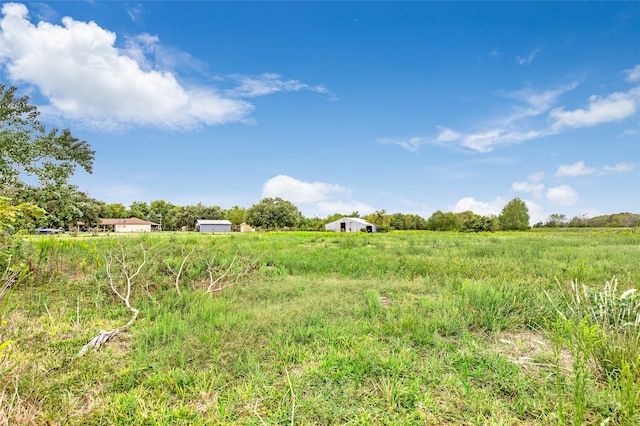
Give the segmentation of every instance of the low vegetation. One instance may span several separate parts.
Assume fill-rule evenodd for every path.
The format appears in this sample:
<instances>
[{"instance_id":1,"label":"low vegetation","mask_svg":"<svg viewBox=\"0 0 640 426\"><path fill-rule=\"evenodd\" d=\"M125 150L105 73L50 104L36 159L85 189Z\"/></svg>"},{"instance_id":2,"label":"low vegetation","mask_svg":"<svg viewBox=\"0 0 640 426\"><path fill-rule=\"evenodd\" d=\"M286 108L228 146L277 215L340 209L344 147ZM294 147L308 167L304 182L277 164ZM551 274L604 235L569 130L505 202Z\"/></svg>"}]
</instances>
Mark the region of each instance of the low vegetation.
<instances>
[{"instance_id":1,"label":"low vegetation","mask_svg":"<svg viewBox=\"0 0 640 426\"><path fill-rule=\"evenodd\" d=\"M114 236L62 235L18 237L3 242L0 344L0 424L130 425L135 424L539 424L639 424L640 336L637 287L640 234L627 230L539 230L523 233L457 233L412 232L377 234L341 234L302 232L217 235L184 233ZM99 345L87 345L99 334L116 331Z\"/></svg>"}]
</instances>

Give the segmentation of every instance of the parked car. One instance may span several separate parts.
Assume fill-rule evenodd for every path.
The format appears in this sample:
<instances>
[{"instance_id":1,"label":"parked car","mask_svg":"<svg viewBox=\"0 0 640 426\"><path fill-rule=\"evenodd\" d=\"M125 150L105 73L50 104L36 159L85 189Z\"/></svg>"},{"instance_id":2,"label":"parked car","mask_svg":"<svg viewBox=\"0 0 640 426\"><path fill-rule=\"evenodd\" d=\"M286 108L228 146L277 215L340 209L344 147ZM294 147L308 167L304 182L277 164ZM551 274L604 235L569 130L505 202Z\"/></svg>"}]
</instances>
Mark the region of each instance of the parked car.
<instances>
[{"instance_id":1,"label":"parked car","mask_svg":"<svg viewBox=\"0 0 640 426\"><path fill-rule=\"evenodd\" d=\"M35 230L35 233L40 234L53 234L64 233L65 231L64 229L60 228L50 228L40 227Z\"/></svg>"}]
</instances>

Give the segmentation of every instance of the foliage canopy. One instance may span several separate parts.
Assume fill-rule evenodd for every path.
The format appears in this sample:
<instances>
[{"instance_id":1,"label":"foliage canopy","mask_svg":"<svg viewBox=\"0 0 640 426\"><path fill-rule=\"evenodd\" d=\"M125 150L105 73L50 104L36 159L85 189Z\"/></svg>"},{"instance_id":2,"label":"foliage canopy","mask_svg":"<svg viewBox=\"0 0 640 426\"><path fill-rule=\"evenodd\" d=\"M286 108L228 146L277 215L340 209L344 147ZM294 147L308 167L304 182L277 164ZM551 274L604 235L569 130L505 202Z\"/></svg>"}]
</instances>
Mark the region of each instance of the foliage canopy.
<instances>
[{"instance_id":1,"label":"foliage canopy","mask_svg":"<svg viewBox=\"0 0 640 426\"><path fill-rule=\"evenodd\" d=\"M95 153L86 142L75 138L68 129L60 131L56 129L49 130L38 120L39 112L35 106L29 104L29 96L16 97L16 88L0 84L0 185L4 191L23 186L22 176L31 176L36 177L41 185L60 185L66 183L70 176L78 166L91 174Z\"/></svg>"}]
</instances>

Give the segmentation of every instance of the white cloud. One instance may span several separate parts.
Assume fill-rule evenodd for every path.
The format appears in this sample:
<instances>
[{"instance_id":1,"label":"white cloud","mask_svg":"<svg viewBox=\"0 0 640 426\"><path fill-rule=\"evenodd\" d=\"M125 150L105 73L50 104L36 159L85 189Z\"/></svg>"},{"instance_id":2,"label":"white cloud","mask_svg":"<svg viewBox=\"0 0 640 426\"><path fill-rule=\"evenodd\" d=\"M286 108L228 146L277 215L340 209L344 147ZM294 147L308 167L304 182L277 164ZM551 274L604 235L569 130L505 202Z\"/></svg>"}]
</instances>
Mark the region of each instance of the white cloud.
<instances>
[{"instance_id":1,"label":"white cloud","mask_svg":"<svg viewBox=\"0 0 640 426\"><path fill-rule=\"evenodd\" d=\"M262 196L274 198L279 197L294 203L315 203L327 199L331 194L347 192L347 189L339 185L320 182L306 182L284 175L279 175L270 179L263 185Z\"/></svg>"},{"instance_id":2,"label":"white cloud","mask_svg":"<svg viewBox=\"0 0 640 426\"><path fill-rule=\"evenodd\" d=\"M497 216L500 214L506 203L503 199L499 197L496 200L489 202L476 201L473 197L466 197L459 200L453 208L453 212L455 213L467 211L471 211L476 214L484 216L490 216L492 215Z\"/></svg>"},{"instance_id":3,"label":"white cloud","mask_svg":"<svg viewBox=\"0 0 640 426\"><path fill-rule=\"evenodd\" d=\"M352 191L340 185L321 182L305 182L286 175L279 175L270 179L263 185L262 196L272 198L279 197L295 204L302 204L301 209L307 217L324 216L336 213L349 214L355 211L362 215L373 213L378 209L368 204L358 201L349 199Z\"/></svg>"},{"instance_id":4,"label":"white cloud","mask_svg":"<svg viewBox=\"0 0 640 426\"><path fill-rule=\"evenodd\" d=\"M527 182L515 182L511 184L514 191L529 193L528 192L533 193L537 197L541 197L544 190L545 186L544 184L534 184Z\"/></svg>"},{"instance_id":5,"label":"white cloud","mask_svg":"<svg viewBox=\"0 0 640 426\"><path fill-rule=\"evenodd\" d=\"M155 70L143 70L138 62L115 47L116 35L100 27L94 22L80 22L68 17L63 18L63 27L42 21L36 26L29 22L27 9L23 4L8 3L2 6L3 17L0 21L0 58L5 65L11 80L31 83L39 88L51 103L52 110L67 118L85 121L93 125L136 124L175 127L189 127L200 124L210 125L242 120L253 110L253 106L243 101L222 97L213 89L183 87L170 72Z\"/></svg>"},{"instance_id":6,"label":"white cloud","mask_svg":"<svg viewBox=\"0 0 640 426\"><path fill-rule=\"evenodd\" d=\"M640 88L634 88L627 92L619 92L613 93L604 97L592 96L589 99L589 105L585 108L568 111L563 107L553 109L549 114L549 119L552 123L552 128L558 131L565 128L574 128L589 127L604 123L623 120L635 114L637 110L636 105L639 101L640 95Z\"/></svg>"},{"instance_id":7,"label":"white cloud","mask_svg":"<svg viewBox=\"0 0 640 426\"><path fill-rule=\"evenodd\" d=\"M625 129L622 134L623 137L636 135L640 133L640 131L639 131L635 129Z\"/></svg>"},{"instance_id":8,"label":"white cloud","mask_svg":"<svg viewBox=\"0 0 640 426\"><path fill-rule=\"evenodd\" d=\"M579 201L579 197L576 191L567 185L561 185L556 187L550 188L547 191L546 196L548 200L555 204L563 206L570 206L575 204Z\"/></svg>"},{"instance_id":9,"label":"white cloud","mask_svg":"<svg viewBox=\"0 0 640 426\"><path fill-rule=\"evenodd\" d=\"M62 26L41 20L36 26L30 22L27 7L17 3L4 3L0 20L0 62L6 69L6 74L12 82L27 83L37 88L50 103L39 108L44 113L78 121L87 125L105 128L137 125L173 128L185 128L245 121L255 108L252 104L237 98L259 96L280 91L307 90L332 95L323 86L310 86L295 80L281 80L276 74L265 74L257 78L236 76L231 79L242 82L235 92L224 92L212 86L188 86L182 83L170 69L187 66L199 69L201 64L186 53L161 46L157 35L141 34L127 38L122 49L116 46L116 34L92 22L81 22L68 17L62 18ZM132 19L136 19L139 12L135 9L129 9Z\"/></svg>"},{"instance_id":10,"label":"white cloud","mask_svg":"<svg viewBox=\"0 0 640 426\"><path fill-rule=\"evenodd\" d=\"M532 62L538 53L542 51L542 49L538 48L529 53L527 56L521 57L522 56L517 56L516 61L519 65L523 65L532 63Z\"/></svg>"},{"instance_id":11,"label":"white cloud","mask_svg":"<svg viewBox=\"0 0 640 426\"><path fill-rule=\"evenodd\" d=\"M635 168L635 164L630 164L625 162L621 162L619 163L618 163L613 166L605 165L603 168L604 171L611 172L630 172L634 170Z\"/></svg>"},{"instance_id":12,"label":"white cloud","mask_svg":"<svg viewBox=\"0 0 640 426\"><path fill-rule=\"evenodd\" d=\"M561 177L565 176L574 177L584 175L592 174L598 171L594 168L587 167L583 161L579 161L573 164L569 165L563 164L559 166L556 172L556 176Z\"/></svg>"},{"instance_id":13,"label":"white cloud","mask_svg":"<svg viewBox=\"0 0 640 426\"><path fill-rule=\"evenodd\" d=\"M544 211L542 207L531 201L527 200L523 200L525 203L529 211L530 225L540 222L544 222L548 216Z\"/></svg>"},{"instance_id":14,"label":"white cloud","mask_svg":"<svg viewBox=\"0 0 640 426\"><path fill-rule=\"evenodd\" d=\"M626 80L630 82L639 82L640 80L640 64L636 65L633 69L625 70L625 74L627 75Z\"/></svg>"}]
</instances>

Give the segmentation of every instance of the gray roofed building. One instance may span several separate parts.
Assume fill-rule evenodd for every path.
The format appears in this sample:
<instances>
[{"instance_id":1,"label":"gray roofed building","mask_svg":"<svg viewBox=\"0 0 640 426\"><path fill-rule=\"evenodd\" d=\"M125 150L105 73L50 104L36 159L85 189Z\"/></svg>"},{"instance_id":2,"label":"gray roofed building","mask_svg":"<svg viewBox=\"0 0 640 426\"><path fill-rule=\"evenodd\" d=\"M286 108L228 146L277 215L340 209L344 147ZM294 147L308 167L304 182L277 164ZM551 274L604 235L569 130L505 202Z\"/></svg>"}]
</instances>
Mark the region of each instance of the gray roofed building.
<instances>
[{"instance_id":1,"label":"gray roofed building","mask_svg":"<svg viewBox=\"0 0 640 426\"><path fill-rule=\"evenodd\" d=\"M197 232L231 232L231 222L228 220L197 220L195 227Z\"/></svg>"}]
</instances>

